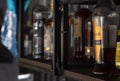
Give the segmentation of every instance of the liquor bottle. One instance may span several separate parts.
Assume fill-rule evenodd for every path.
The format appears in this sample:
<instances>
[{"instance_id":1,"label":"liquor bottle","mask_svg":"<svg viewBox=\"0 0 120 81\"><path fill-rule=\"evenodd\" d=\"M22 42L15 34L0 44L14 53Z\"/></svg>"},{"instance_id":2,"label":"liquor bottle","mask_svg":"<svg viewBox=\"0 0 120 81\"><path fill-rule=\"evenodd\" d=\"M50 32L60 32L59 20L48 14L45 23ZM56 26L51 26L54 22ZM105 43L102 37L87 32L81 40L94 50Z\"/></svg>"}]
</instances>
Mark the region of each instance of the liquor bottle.
<instances>
[{"instance_id":1,"label":"liquor bottle","mask_svg":"<svg viewBox=\"0 0 120 81\"><path fill-rule=\"evenodd\" d=\"M92 20L92 16L88 18L87 18L85 22L85 51L86 61L92 63L94 63L94 57L93 44L93 31Z\"/></svg>"},{"instance_id":2,"label":"liquor bottle","mask_svg":"<svg viewBox=\"0 0 120 81\"><path fill-rule=\"evenodd\" d=\"M23 57L27 57L25 58L31 57L32 49L32 36L31 35L32 27L31 27L27 25L28 26L24 26L24 36L23 34L24 38L23 41L24 39L24 45L23 43L24 46L23 55L24 53Z\"/></svg>"},{"instance_id":3,"label":"liquor bottle","mask_svg":"<svg viewBox=\"0 0 120 81\"><path fill-rule=\"evenodd\" d=\"M116 59L115 60L116 66L120 71L120 28L118 28L117 39L116 54Z\"/></svg>"},{"instance_id":4,"label":"liquor bottle","mask_svg":"<svg viewBox=\"0 0 120 81\"><path fill-rule=\"evenodd\" d=\"M75 38L75 46L73 47L75 47L74 51L75 55L75 58L77 61L79 56L78 55L79 50L78 45L78 40L79 39Z\"/></svg>"},{"instance_id":5,"label":"liquor bottle","mask_svg":"<svg viewBox=\"0 0 120 81\"><path fill-rule=\"evenodd\" d=\"M53 21L53 12L54 4L54 0L50 0L50 11L49 18L46 20L44 30L44 59L47 60L51 60L53 55L53 26L54 28Z\"/></svg>"},{"instance_id":6,"label":"liquor bottle","mask_svg":"<svg viewBox=\"0 0 120 81\"><path fill-rule=\"evenodd\" d=\"M46 24L44 28L44 59L47 60L51 60L52 59L53 51L53 19L51 18L52 19L48 19L46 22Z\"/></svg>"},{"instance_id":7,"label":"liquor bottle","mask_svg":"<svg viewBox=\"0 0 120 81\"><path fill-rule=\"evenodd\" d=\"M47 5L38 4L33 10L33 46L32 44L33 48L33 52L32 50L33 53L32 54L34 59L38 59L43 58L44 52L44 24L46 19L48 19L49 13L50 15L49 10L46 6Z\"/></svg>"},{"instance_id":8,"label":"liquor bottle","mask_svg":"<svg viewBox=\"0 0 120 81\"><path fill-rule=\"evenodd\" d=\"M24 38L24 56L28 56L29 52L29 35L26 34Z\"/></svg>"},{"instance_id":9,"label":"liquor bottle","mask_svg":"<svg viewBox=\"0 0 120 81\"><path fill-rule=\"evenodd\" d=\"M70 47L70 50L68 54L68 63L70 64L74 61L74 57L77 55L74 54L76 50L75 51L76 45L76 39L74 39L74 23L73 25L74 21L74 14L72 12L69 16L68 22L69 24L69 40L68 38L69 42L68 43Z\"/></svg>"},{"instance_id":10,"label":"liquor bottle","mask_svg":"<svg viewBox=\"0 0 120 81\"><path fill-rule=\"evenodd\" d=\"M94 42L95 58L95 65L92 71L95 74L113 74L117 72L117 70L115 64L116 48L116 44L117 30L119 19L119 15L114 3L112 0L99 0L94 10L92 17L93 25L94 38Z\"/></svg>"},{"instance_id":11,"label":"liquor bottle","mask_svg":"<svg viewBox=\"0 0 120 81\"><path fill-rule=\"evenodd\" d=\"M86 58L85 51L85 35L86 37L85 32L85 22L88 18L92 16L92 13L89 9L88 5L81 5L79 6L78 4L78 9L75 13L74 18L74 39L76 39L77 37L79 44L78 42L79 46L79 52L78 53L80 54L74 54L77 55L78 59L82 61L85 61L85 56ZM75 57L76 59L76 56Z\"/></svg>"}]
</instances>

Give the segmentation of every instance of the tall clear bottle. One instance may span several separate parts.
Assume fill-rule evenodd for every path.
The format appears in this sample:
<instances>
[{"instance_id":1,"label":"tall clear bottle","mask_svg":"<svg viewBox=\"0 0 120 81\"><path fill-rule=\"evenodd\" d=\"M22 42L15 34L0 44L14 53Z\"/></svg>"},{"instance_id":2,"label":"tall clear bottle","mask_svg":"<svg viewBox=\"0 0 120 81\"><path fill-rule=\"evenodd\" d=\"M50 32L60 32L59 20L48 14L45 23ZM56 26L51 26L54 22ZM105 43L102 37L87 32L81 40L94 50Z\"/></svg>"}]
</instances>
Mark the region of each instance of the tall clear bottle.
<instances>
[{"instance_id":1,"label":"tall clear bottle","mask_svg":"<svg viewBox=\"0 0 120 81\"><path fill-rule=\"evenodd\" d=\"M46 24L44 30L44 59L47 60L51 60L52 59L53 51L53 19L51 18L52 19L48 19L46 22Z\"/></svg>"},{"instance_id":2,"label":"tall clear bottle","mask_svg":"<svg viewBox=\"0 0 120 81\"><path fill-rule=\"evenodd\" d=\"M46 2L45 1L47 0L38 0L38 3L40 4L36 5L36 6L33 10L33 46L32 44L33 49L33 53L32 54L34 59L38 59L43 58L44 52L44 28L45 20L48 19L49 14L50 14L49 10L45 4ZM42 1L44 2L41 2ZM44 4L41 4L42 3Z\"/></svg>"},{"instance_id":3,"label":"tall clear bottle","mask_svg":"<svg viewBox=\"0 0 120 81\"><path fill-rule=\"evenodd\" d=\"M44 30L44 59L47 60L51 60L53 55L53 26L54 28L53 19L53 12L54 4L54 0L50 0L49 4L50 2L49 8L50 6L50 11L49 18L46 20Z\"/></svg>"},{"instance_id":4,"label":"tall clear bottle","mask_svg":"<svg viewBox=\"0 0 120 81\"><path fill-rule=\"evenodd\" d=\"M95 56L95 60L96 62L94 67L92 71L93 71L94 74L112 74L117 72L117 70L115 64L116 48L116 44L117 30L119 19L119 15L114 3L112 0L98 0L98 2L96 6L92 15L93 26L94 40L94 44Z\"/></svg>"}]
</instances>

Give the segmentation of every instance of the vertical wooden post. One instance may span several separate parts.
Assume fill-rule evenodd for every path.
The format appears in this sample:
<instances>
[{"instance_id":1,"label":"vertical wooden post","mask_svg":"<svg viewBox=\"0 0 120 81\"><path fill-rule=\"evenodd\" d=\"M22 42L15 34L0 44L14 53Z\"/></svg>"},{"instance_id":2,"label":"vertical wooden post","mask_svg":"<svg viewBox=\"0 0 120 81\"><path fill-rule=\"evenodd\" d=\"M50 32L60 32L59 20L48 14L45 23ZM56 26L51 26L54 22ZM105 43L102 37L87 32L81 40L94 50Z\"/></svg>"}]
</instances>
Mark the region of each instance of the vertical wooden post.
<instances>
[{"instance_id":1,"label":"vertical wooden post","mask_svg":"<svg viewBox=\"0 0 120 81\"><path fill-rule=\"evenodd\" d=\"M58 76L62 74L61 71L62 67L61 60L61 16L60 5L60 1L58 0L54 0L54 48L53 61L53 69L54 75Z\"/></svg>"}]
</instances>

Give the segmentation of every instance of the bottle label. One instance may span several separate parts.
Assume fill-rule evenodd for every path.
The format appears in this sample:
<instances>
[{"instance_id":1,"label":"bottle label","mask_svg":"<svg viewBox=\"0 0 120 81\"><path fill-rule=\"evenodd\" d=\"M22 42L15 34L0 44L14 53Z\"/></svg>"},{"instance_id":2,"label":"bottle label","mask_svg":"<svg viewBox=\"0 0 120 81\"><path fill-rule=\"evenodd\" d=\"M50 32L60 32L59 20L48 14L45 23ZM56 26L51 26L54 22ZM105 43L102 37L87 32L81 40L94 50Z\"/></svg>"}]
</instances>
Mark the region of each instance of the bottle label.
<instances>
[{"instance_id":1,"label":"bottle label","mask_svg":"<svg viewBox=\"0 0 120 81\"><path fill-rule=\"evenodd\" d=\"M116 53L116 57L120 58L120 40L118 43L117 41L117 46ZM120 59L117 59L115 60L120 62Z\"/></svg>"},{"instance_id":2,"label":"bottle label","mask_svg":"<svg viewBox=\"0 0 120 81\"><path fill-rule=\"evenodd\" d=\"M43 51L43 32L44 34L43 29L43 21L39 19L35 19L34 23L33 24L33 54L41 54Z\"/></svg>"},{"instance_id":3,"label":"bottle label","mask_svg":"<svg viewBox=\"0 0 120 81\"><path fill-rule=\"evenodd\" d=\"M75 18L74 19L74 38L76 38L80 37L81 39L82 35L82 19L79 17Z\"/></svg>"},{"instance_id":4,"label":"bottle label","mask_svg":"<svg viewBox=\"0 0 120 81\"><path fill-rule=\"evenodd\" d=\"M74 39L79 39L79 43L80 47L79 47L81 51L82 49L82 41L83 43L82 38L82 17L76 17L78 18L74 18Z\"/></svg>"},{"instance_id":5,"label":"bottle label","mask_svg":"<svg viewBox=\"0 0 120 81\"><path fill-rule=\"evenodd\" d=\"M94 35L94 47L96 56L95 54L96 61L97 60L101 61L99 60L100 58L100 53L101 47L102 33L102 27L97 24L95 20L93 20L93 25L94 29L93 27Z\"/></svg>"},{"instance_id":6,"label":"bottle label","mask_svg":"<svg viewBox=\"0 0 120 81\"><path fill-rule=\"evenodd\" d=\"M41 47L42 43L41 37L34 37L34 54L37 54L42 53L42 47L41 49L42 45Z\"/></svg>"},{"instance_id":7,"label":"bottle label","mask_svg":"<svg viewBox=\"0 0 120 81\"><path fill-rule=\"evenodd\" d=\"M119 67L120 67L120 30L118 30L118 35L117 33L118 37L117 35L117 40L116 53L116 60L115 58L116 62L116 66Z\"/></svg>"}]
</instances>

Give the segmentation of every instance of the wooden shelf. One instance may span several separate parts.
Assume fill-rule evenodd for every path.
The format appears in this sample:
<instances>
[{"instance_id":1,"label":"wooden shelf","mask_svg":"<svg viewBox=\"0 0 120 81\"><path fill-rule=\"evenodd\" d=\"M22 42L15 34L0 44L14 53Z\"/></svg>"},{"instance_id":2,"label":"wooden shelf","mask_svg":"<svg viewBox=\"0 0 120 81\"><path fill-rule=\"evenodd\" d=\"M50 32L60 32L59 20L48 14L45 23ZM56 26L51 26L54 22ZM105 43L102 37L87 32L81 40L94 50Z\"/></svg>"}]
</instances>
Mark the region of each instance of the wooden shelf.
<instances>
[{"instance_id":1,"label":"wooden shelf","mask_svg":"<svg viewBox=\"0 0 120 81\"><path fill-rule=\"evenodd\" d=\"M65 75L68 77L72 77L74 79L82 81L106 81L98 78L97 78L86 75L74 72L67 70L65 70Z\"/></svg>"},{"instance_id":2,"label":"wooden shelf","mask_svg":"<svg viewBox=\"0 0 120 81\"><path fill-rule=\"evenodd\" d=\"M49 64L47 64L33 60L22 58L19 59L20 64L18 64L22 67L27 68L33 70L40 71L44 71L51 72L51 65Z\"/></svg>"},{"instance_id":3,"label":"wooden shelf","mask_svg":"<svg viewBox=\"0 0 120 81\"><path fill-rule=\"evenodd\" d=\"M96 4L97 0L61 0L61 2L71 4L89 4L87 3L92 4ZM88 1L89 1L89 2L88 3Z\"/></svg>"},{"instance_id":4,"label":"wooden shelf","mask_svg":"<svg viewBox=\"0 0 120 81\"><path fill-rule=\"evenodd\" d=\"M107 76L103 75L105 76L100 76L92 74L91 72L91 68L82 68L78 69L75 69L71 70L73 69L69 70L71 69L68 70L64 70L64 73L66 77L69 77L79 81L79 80L84 81L120 81L120 75L114 76ZM26 68L40 72L38 71L42 72L40 71L44 72L53 73L52 69L51 68L51 64L48 64L32 60L24 58L20 58L19 60L20 62L20 66Z\"/></svg>"},{"instance_id":5,"label":"wooden shelf","mask_svg":"<svg viewBox=\"0 0 120 81\"><path fill-rule=\"evenodd\" d=\"M61 2L71 4L96 4L98 0L60 0ZM118 0L114 0L114 2L116 5L120 5L120 1Z\"/></svg>"}]
</instances>

